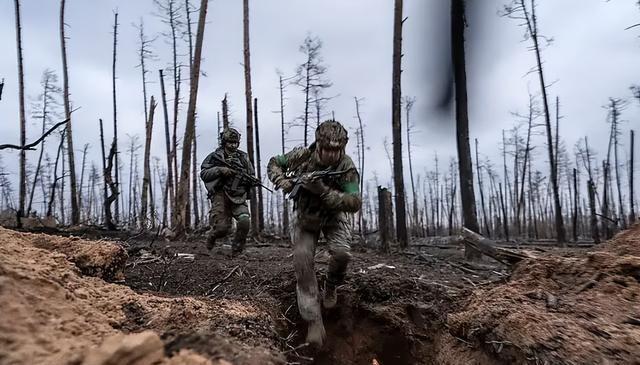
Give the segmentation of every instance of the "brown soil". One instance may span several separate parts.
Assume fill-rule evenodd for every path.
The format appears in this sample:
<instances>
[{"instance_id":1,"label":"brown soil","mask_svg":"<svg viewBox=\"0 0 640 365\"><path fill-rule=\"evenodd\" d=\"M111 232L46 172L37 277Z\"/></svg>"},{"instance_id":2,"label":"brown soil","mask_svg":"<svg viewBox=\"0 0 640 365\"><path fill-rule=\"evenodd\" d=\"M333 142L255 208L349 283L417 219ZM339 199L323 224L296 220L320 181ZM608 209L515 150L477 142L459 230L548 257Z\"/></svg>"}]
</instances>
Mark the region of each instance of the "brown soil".
<instances>
[{"instance_id":1,"label":"brown soil","mask_svg":"<svg viewBox=\"0 0 640 365\"><path fill-rule=\"evenodd\" d=\"M306 329L296 310L294 274L288 245L279 242L252 244L242 257L230 259L220 247L208 252L201 240L170 242L151 237L122 238L112 242L18 233L0 228L0 307L8 320L0 321L0 364L85 364L108 344L126 341L113 335L151 330L158 334L164 349L163 364L348 364L530 364L634 363L640 350L640 308L640 227L635 227L594 250L548 250L518 264L508 278L506 268L491 262L465 264L460 248L423 247L421 252L381 255L365 250L356 250L347 281L340 289L337 308L323 312L328 341L320 351L312 351L303 345ZM320 245L316 259L318 278L322 284L328 261L326 249ZM128 285L109 284L102 279Z\"/></svg>"}]
</instances>

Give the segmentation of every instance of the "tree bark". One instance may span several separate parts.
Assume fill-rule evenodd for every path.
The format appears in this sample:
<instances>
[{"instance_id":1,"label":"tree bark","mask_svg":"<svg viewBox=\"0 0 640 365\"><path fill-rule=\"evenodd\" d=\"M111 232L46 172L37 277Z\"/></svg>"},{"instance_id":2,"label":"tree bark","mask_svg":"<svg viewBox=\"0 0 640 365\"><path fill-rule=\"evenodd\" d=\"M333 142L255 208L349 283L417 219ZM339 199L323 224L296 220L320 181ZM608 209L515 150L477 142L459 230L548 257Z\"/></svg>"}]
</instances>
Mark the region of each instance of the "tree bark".
<instances>
[{"instance_id":1,"label":"tree bark","mask_svg":"<svg viewBox=\"0 0 640 365\"><path fill-rule=\"evenodd\" d=\"M246 124L246 130L247 152L250 161L255 167L254 135L253 126L253 118L252 101L253 103L251 84L250 51L249 22L249 0L243 0L243 50L245 90ZM259 222L258 203L256 197L256 189L251 189L249 193L250 198L251 220L253 234L258 235L260 231Z\"/></svg>"},{"instance_id":2,"label":"tree bark","mask_svg":"<svg viewBox=\"0 0 640 365\"><path fill-rule=\"evenodd\" d=\"M284 87L282 75L279 75L280 104L281 128L281 142L282 154L285 155L285 129L284 106ZM286 194L283 190L282 194L283 208L282 225L283 233L289 233L289 216L288 199L286 198Z\"/></svg>"},{"instance_id":3,"label":"tree bark","mask_svg":"<svg viewBox=\"0 0 640 365\"><path fill-rule=\"evenodd\" d=\"M469 139L469 125L467 105L467 90L464 41L465 23L465 5L464 0L452 0L451 6L451 46L455 88L456 110L456 128L459 175L464 227L478 233L480 232L476 214L475 197L473 182L473 173ZM467 245L465 249L465 258L470 259L479 259L481 254Z\"/></svg>"},{"instance_id":4,"label":"tree bark","mask_svg":"<svg viewBox=\"0 0 640 365\"><path fill-rule=\"evenodd\" d=\"M256 153L256 165L257 175L258 179L262 180L261 164L260 141L259 134L258 111L258 99L254 97L254 113L255 131ZM258 234L261 234L264 229L264 212L263 191L261 188L257 188L257 200L258 230Z\"/></svg>"},{"instance_id":5,"label":"tree bark","mask_svg":"<svg viewBox=\"0 0 640 365\"><path fill-rule=\"evenodd\" d=\"M393 235L391 227L392 214L389 208L391 205L391 193L385 188L378 186L378 226L381 242L380 249L382 253L389 253L389 244L392 239Z\"/></svg>"},{"instance_id":6,"label":"tree bark","mask_svg":"<svg viewBox=\"0 0 640 365\"><path fill-rule=\"evenodd\" d=\"M563 221L562 210L560 202L556 163L554 155L549 106L547 94L547 87L545 83L538 37L537 21L535 13L535 1L532 0L531 17L529 16L524 0L519 0L523 9L529 33L533 42L536 59L537 68L543 100L549 159L550 163L550 175L553 193L555 216L555 226L557 243L566 244L566 234Z\"/></svg>"},{"instance_id":7,"label":"tree bark","mask_svg":"<svg viewBox=\"0 0 640 365\"><path fill-rule=\"evenodd\" d=\"M19 0L14 0L17 51L18 65L19 102L20 134L20 146L24 148L26 141L26 122L24 98L24 71L23 64L22 41L21 23L20 14L20 4ZM19 155L20 162L19 181L19 204L17 214L17 221L18 227L22 227L21 219L24 215L24 209L26 197L26 153L24 149L21 149Z\"/></svg>"},{"instance_id":8,"label":"tree bark","mask_svg":"<svg viewBox=\"0 0 640 365\"><path fill-rule=\"evenodd\" d=\"M629 223L631 224L635 223L636 218L635 214L634 201L634 130L630 130L630 152L629 175L629 188L630 192L629 196L630 202L630 208Z\"/></svg>"},{"instance_id":9,"label":"tree bark","mask_svg":"<svg viewBox=\"0 0 640 365\"><path fill-rule=\"evenodd\" d=\"M113 107L113 117L114 135L113 144L115 159L115 187L118 192L120 190L119 177L119 169L118 146L117 123L117 110L116 87L116 70L117 48L117 42L118 12L114 13L113 51L112 74L112 85ZM115 223L117 224L120 218L119 211L119 201L117 198L118 193L112 196L115 198Z\"/></svg>"},{"instance_id":10,"label":"tree bark","mask_svg":"<svg viewBox=\"0 0 640 365\"><path fill-rule=\"evenodd\" d=\"M70 184L71 214L71 225L78 225L80 218L80 213L78 200L76 174L75 173L75 161L71 120L71 114L69 96L68 70L66 48L66 41L64 29L65 25L65 6L66 0L61 0L60 9L60 34L62 61L63 81L63 91L65 118L68 120L66 128L67 149L68 157Z\"/></svg>"},{"instance_id":11,"label":"tree bark","mask_svg":"<svg viewBox=\"0 0 640 365\"><path fill-rule=\"evenodd\" d=\"M154 97L152 96L150 101L149 110L149 115L145 128L146 133L145 140L145 145L143 165L143 174L142 187L141 200L140 223L141 229L143 230L147 229L149 220L147 215L150 191L150 180L151 176L150 165L150 157L154 115L156 104Z\"/></svg>"},{"instance_id":12,"label":"tree bark","mask_svg":"<svg viewBox=\"0 0 640 365\"><path fill-rule=\"evenodd\" d=\"M223 130L229 128L230 125L228 111L228 106L227 95L225 92L225 96L222 101L222 105L223 123Z\"/></svg>"},{"instance_id":13,"label":"tree bark","mask_svg":"<svg viewBox=\"0 0 640 365\"><path fill-rule=\"evenodd\" d=\"M392 93L392 117L393 157L394 161L393 165L395 194L396 224L396 232L399 243L402 248L408 247L408 239L406 219L404 179L403 174L402 139L401 116L401 68L402 46L403 0L395 0L394 13L393 52Z\"/></svg>"},{"instance_id":14,"label":"tree bark","mask_svg":"<svg viewBox=\"0 0 640 365\"><path fill-rule=\"evenodd\" d=\"M195 126L195 113L198 89L204 32L208 0L201 0L200 12L198 23L193 66L191 76L190 95L187 113L187 117L184 136L182 155L180 181L176 201L179 207L176 212L174 222L175 233L179 236L183 235L185 231L185 220L187 212L187 208L189 187L189 175L191 152L191 146L194 138Z\"/></svg>"}]
</instances>

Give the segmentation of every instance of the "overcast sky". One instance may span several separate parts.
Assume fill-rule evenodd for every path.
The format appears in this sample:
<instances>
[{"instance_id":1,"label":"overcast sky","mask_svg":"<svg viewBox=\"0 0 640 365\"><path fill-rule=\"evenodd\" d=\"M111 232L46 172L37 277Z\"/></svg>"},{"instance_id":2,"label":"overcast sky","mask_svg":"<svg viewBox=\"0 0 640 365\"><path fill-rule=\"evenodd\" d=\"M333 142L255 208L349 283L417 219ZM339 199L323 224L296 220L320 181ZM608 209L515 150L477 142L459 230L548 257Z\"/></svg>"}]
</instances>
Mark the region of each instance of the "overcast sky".
<instances>
[{"instance_id":1,"label":"overcast sky","mask_svg":"<svg viewBox=\"0 0 640 365\"><path fill-rule=\"evenodd\" d=\"M333 112L351 131L350 153L355 154L355 97L363 98L361 109L367 146L366 177L375 170L384 182L391 175L383 144L386 137L391 144L391 89L393 0L328 0L322 1L264 0L250 2L252 89L259 102L263 166L280 148L279 98L277 68L290 77L305 57L297 49L309 32L323 40L322 56L333 85L325 94L337 96L327 103L325 113ZM539 0L538 15L540 31L555 40L543 53L551 97L561 97L561 135L571 149L578 138L585 136L602 155L607 143L606 105L609 97L631 99L630 85L640 83L640 28L624 29L640 21L640 11L635 0ZM129 134L144 137L142 84L137 55L137 32L132 24L144 19L147 33L152 36L166 31L151 0L111 0L91 1L67 0L68 61L72 104L80 109L73 114L73 132L79 166L83 144L90 143L90 158L99 166L98 118L103 118L111 135L112 112L111 79L113 10L118 10L120 23L117 70L118 114L121 152ZM478 0L470 2L467 54L471 138L479 138L481 154L496 159L500 152L501 130L512 128L516 121L511 112L527 110L528 90L537 95L540 89L536 75L526 75L534 63L534 54L528 51L529 43L522 40L524 32L516 20L500 17L497 13L508 0ZM402 94L417 98L411 120L415 124L413 160L415 170L422 174L433 166L433 153L438 152L445 164L455 153L455 132L453 114L434 107L446 88L449 57L449 1L438 0L405 0ZM211 0L209 6L204 42L202 70L207 76L201 78L197 111L198 153L200 160L215 147L217 138L216 115L225 92L230 98L233 123L245 134L242 26L242 0ZM46 67L60 73L61 63L58 25L59 1L22 0L22 16L26 95L30 100L40 94L40 77ZM6 79L0 107L0 143L19 143L15 23L13 1L1 0L0 5L0 78ZM169 67L170 45L162 35L151 46L158 58L149 64L149 94L160 97L157 69ZM285 119L290 122L304 111L299 87L288 86ZM156 114L152 155L165 158L160 108ZM640 102L632 100L623 115L625 133L640 122ZM1 157L11 172L17 172L17 153L4 151ZM28 142L39 136L38 120L28 118ZM287 149L301 143L301 130L291 129ZM180 135L184 132L185 103L181 114ZM28 152L28 159L35 162L38 152ZM546 160L541 152L537 157L543 169ZM180 45L180 54L187 55L184 41ZM48 152L55 154L53 142Z\"/></svg>"}]
</instances>

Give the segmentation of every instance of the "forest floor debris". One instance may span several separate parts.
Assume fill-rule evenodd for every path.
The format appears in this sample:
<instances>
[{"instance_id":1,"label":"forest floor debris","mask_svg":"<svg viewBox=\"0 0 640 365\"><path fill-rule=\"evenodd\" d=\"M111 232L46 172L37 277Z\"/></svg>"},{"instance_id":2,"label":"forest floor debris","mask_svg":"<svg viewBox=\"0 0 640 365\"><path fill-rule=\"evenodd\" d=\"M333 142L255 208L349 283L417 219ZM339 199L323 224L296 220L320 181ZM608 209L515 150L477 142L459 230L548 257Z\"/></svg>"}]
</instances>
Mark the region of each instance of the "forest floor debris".
<instances>
[{"instance_id":1,"label":"forest floor debris","mask_svg":"<svg viewBox=\"0 0 640 365\"><path fill-rule=\"evenodd\" d=\"M355 250L348 280L339 289L338 307L323 313L329 338L321 351L312 353L304 343L305 327L297 311L294 274L289 247L281 242L258 242L239 257L229 258L221 247L208 252L203 240L171 242L143 235L127 240L92 240L0 230L0 306L8 319L0 323L0 364L102 364L115 359L133 364L146 356L171 365L286 364L448 364L633 363L635 354L640 353L640 227L636 226L592 250L547 248L513 266L512 271L492 260L475 263L464 262L461 244L446 248L421 244L411 250L383 255L363 249ZM316 261L319 281L323 281L329 257L325 247L319 246Z\"/></svg>"}]
</instances>

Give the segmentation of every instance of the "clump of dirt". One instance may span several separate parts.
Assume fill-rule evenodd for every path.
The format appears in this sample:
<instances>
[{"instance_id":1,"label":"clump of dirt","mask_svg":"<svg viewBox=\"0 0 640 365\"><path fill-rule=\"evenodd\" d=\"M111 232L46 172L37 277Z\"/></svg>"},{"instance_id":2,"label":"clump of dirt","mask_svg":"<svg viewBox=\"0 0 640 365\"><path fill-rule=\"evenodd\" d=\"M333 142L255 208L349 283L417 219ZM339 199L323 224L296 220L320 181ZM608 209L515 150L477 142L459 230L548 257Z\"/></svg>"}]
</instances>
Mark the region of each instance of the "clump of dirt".
<instances>
[{"instance_id":1,"label":"clump of dirt","mask_svg":"<svg viewBox=\"0 0 640 365\"><path fill-rule=\"evenodd\" d=\"M470 346L502 363L636 363L640 352L640 248L640 226L636 226L590 252L566 257L544 254L537 258L524 260L516 266L508 283L485 290L481 289L474 292L467 306L460 312L449 315L448 323L451 333L461 341L451 343L452 347L462 348Z\"/></svg>"},{"instance_id":2,"label":"clump of dirt","mask_svg":"<svg viewBox=\"0 0 640 365\"><path fill-rule=\"evenodd\" d=\"M205 357L209 360L227 359L236 364L262 364L281 364L283 360L276 347L276 338L271 329L274 325L269 313L250 303L227 299L201 300L193 298L165 298L148 294L138 294L126 286L107 283L98 277L83 276L80 267L92 267L84 272L107 277L117 277L116 272L106 267L119 267L120 250L107 244L15 232L0 228L0 306L2 313L0 324L0 364L81 364L107 338L119 333L149 329L159 334L165 344L164 353L169 356L183 347L170 345L193 333L202 333L200 343L209 350ZM202 357L186 353L162 360L169 364L203 364Z\"/></svg>"}]
</instances>

